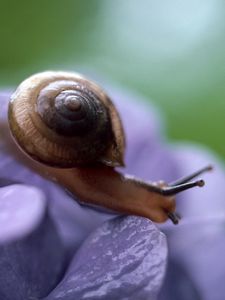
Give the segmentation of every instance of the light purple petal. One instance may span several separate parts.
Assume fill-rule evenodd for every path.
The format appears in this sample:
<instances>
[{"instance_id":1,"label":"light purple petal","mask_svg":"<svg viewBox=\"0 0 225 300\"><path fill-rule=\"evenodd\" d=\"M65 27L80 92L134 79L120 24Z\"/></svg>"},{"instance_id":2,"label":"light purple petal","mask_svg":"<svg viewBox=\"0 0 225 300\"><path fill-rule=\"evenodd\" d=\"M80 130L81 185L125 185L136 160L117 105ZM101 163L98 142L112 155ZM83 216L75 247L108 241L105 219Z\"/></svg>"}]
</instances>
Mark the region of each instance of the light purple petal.
<instances>
[{"instance_id":1,"label":"light purple petal","mask_svg":"<svg viewBox=\"0 0 225 300\"><path fill-rule=\"evenodd\" d=\"M225 188L225 175L222 162L218 160L208 151L199 147L187 145L182 145L174 149L180 169L182 175L188 174L208 164L213 164L215 168L213 172L203 175L207 185L202 189L194 189L186 192L181 195L178 203L179 210L183 216L183 220L177 228L170 228L168 238L170 249L170 254L177 263L181 264L195 284L203 300L215 300L223 299L225 291L224 287L225 265L223 255L225 248L225 204L224 200ZM182 293L179 298L183 299Z\"/></svg>"},{"instance_id":2,"label":"light purple petal","mask_svg":"<svg viewBox=\"0 0 225 300\"><path fill-rule=\"evenodd\" d=\"M167 250L166 241L164 235L157 229L153 223L143 218L129 216L131 217L120 217L110 221L106 222L88 237L74 258L64 278L60 284L47 298L49 300L60 299L65 300L84 299L89 300L102 299L113 300L117 299L142 300L155 300L161 286L165 271L166 264Z\"/></svg>"},{"instance_id":3,"label":"light purple petal","mask_svg":"<svg viewBox=\"0 0 225 300\"><path fill-rule=\"evenodd\" d=\"M188 276L194 284L201 298L205 300L219 300L223 299L225 292L224 284L225 272L225 261L222 256L225 250L225 203L224 199L225 191L225 174L222 162L217 159L214 155L204 148L185 144L173 147L180 170L181 177L211 163L214 167L214 171L203 175L206 184L203 189L198 188L187 191L181 194L177 202L177 208L183 217L179 226L164 226L160 227L168 230L167 238L168 238L170 256L177 264L182 266ZM179 290L179 295L177 299L185 299L182 290ZM170 294L169 287L167 286L168 296ZM173 297L168 299L173 300L177 298ZM169 272L166 276L170 276Z\"/></svg>"},{"instance_id":4,"label":"light purple petal","mask_svg":"<svg viewBox=\"0 0 225 300\"><path fill-rule=\"evenodd\" d=\"M0 189L0 245L4 245L13 241L21 238L31 233L38 226L41 221L46 210L46 203L43 195L40 191L35 188L19 185L12 185Z\"/></svg>"},{"instance_id":5,"label":"light purple petal","mask_svg":"<svg viewBox=\"0 0 225 300\"><path fill-rule=\"evenodd\" d=\"M177 209L183 217L181 224L187 222L185 231L178 235L180 229L180 225L175 227L170 223L165 226L170 228L169 240L170 252L174 261L174 273L179 273L181 267L185 273L180 275L179 280L186 277L186 285L184 288L170 289L168 283L165 288L167 295L167 300L183 299L188 295L189 299L194 299L200 297L205 300L223 299L224 295L223 282L225 274L225 266L223 258L225 239L225 234L224 230L220 230L223 225L219 226L212 235L210 226L215 227L211 223L212 219L207 219L208 225L205 232L205 223L199 222L197 231L192 225L188 225L192 218L202 218L206 216L217 216L223 218L225 214L225 203L224 199L225 191L225 175L223 163L218 159L209 151L202 147L186 144L175 146L170 146L170 150L166 150L160 138L156 139L153 134L148 141L149 131L143 127L139 134L138 138L132 135L132 130L134 126L139 127L138 118L129 121L129 117L125 116L125 125L128 129L128 137L130 136L133 141L132 149L136 149L136 153L133 152L128 163L137 162L137 166L134 164L136 174L141 177L154 180L165 179L169 181L189 174L209 164L213 164L215 169L212 173L205 174L202 176L206 183L203 189L197 188L193 189L180 194L177 198ZM152 153L155 144L159 144L156 148L155 164L152 165ZM166 281L171 283L171 272L168 270ZM182 251L180 247L184 242L186 251ZM129 110L129 116L133 114ZM201 245L203 235L203 244ZM205 256L201 254L206 252Z\"/></svg>"},{"instance_id":6,"label":"light purple petal","mask_svg":"<svg viewBox=\"0 0 225 300\"><path fill-rule=\"evenodd\" d=\"M225 191L225 171L223 163L218 159L208 150L202 147L188 145L186 144L174 147L174 152L176 156L177 164L180 168L180 172L182 176L188 174L205 166L211 163L214 167L214 171L207 173L202 176L206 183L204 187L200 189L198 188L192 189L183 193L181 198L178 204L181 211L185 218L189 217L206 216L212 216L218 214L225 213L225 203L224 199Z\"/></svg>"},{"instance_id":7,"label":"light purple petal","mask_svg":"<svg viewBox=\"0 0 225 300\"><path fill-rule=\"evenodd\" d=\"M166 276L162 287L159 294L158 300L201 300L203 299L199 294L195 285L195 283L193 280L187 273L183 266L182 266L176 262L176 263L169 257L167 268Z\"/></svg>"},{"instance_id":8,"label":"light purple petal","mask_svg":"<svg viewBox=\"0 0 225 300\"><path fill-rule=\"evenodd\" d=\"M206 182L205 188L199 189L193 189L182 194L178 202L178 208L183 216L183 220L178 228L170 228L168 237L170 248L170 253L176 261L183 265L189 276L195 283L199 292L204 300L215 299L222 299L224 294L223 283L223 279L225 275L225 264L222 258L225 247L225 204L224 200L225 188L225 173L223 169L223 164L218 160L208 151L199 147L187 145L178 146L174 149L182 175L188 174L210 163L214 165L214 171L203 176Z\"/></svg>"},{"instance_id":9,"label":"light purple petal","mask_svg":"<svg viewBox=\"0 0 225 300\"><path fill-rule=\"evenodd\" d=\"M126 136L127 146L125 157L126 167L123 171L129 174L135 175L144 179L154 181L163 180L167 182L173 181L175 179L179 176L176 159L174 156L173 152L163 139L163 134L162 121L156 108L138 95L132 94L127 91L109 88L109 93L115 104L120 114L124 127Z\"/></svg>"},{"instance_id":10,"label":"light purple petal","mask_svg":"<svg viewBox=\"0 0 225 300\"><path fill-rule=\"evenodd\" d=\"M182 225L178 226L177 229L169 233L169 242L170 256L179 264L183 266L189 276L195 284L200 295L201 295L201 299L208 300L220 300L224 298L225 292L224 277L225 279L225 262L224 258L225 248L225 217L207 218L194 221L192 223L187 221Z\"/></svg>"},{"instance_id":11,"label":"light purple petal","mask_svg":"<svg viewBox=\"0 0 225 300\"><path fill-rule=\"evenodd\" d=\"M43 194L37 189L32 187L20 185L11 185L0 189L0 299L9 300L15 300L36 299L44 296L50 292L55 286L59 280L65 267L64 262L64 250L54 225L47 213L46 202Z\"/></svg>"}]
</instances>

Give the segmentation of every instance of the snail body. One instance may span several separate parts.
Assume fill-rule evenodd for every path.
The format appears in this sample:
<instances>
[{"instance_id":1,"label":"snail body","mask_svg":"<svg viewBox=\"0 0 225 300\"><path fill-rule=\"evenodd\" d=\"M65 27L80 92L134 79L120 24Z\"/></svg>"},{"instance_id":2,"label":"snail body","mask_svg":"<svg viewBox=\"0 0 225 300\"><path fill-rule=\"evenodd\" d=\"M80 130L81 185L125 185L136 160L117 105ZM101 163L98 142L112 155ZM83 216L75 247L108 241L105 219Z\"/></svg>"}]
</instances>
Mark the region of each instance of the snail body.
<instances>
[{"instance_id":1,"label":"snail body","mask_svg":"<svg viewBox=\"0 0 225 300\"><path fill-rule=\"evenodd\" d=\"M99 205L123 213L143 216L157 222L163 222L170 218L176 225L179 219L175 213L175 201L173 196L180 191L196 186L202 186L204 181L187 182L207 169L204 169L171 186L160 183L158 185L143 181L132 176L123 175L114 169L118 166L124 166L125 136L118 112L107 94L95 83L76 73L48 71L31 76L20 85L12 96L9 105L8 117L9 125L13 138L26 155L32 158L35 165L35 170L44 175L48 174L49 178L55 180L82 201L91 204Z\"/></svg>"},{"instance_id":2,"label":"snail body","mask_svg":"<svg viewBox=\"0 0 225 300\"><path fill-rule=\"evenodd\" d=\"M124 146L125 144L123 131L121 122L118 114L110 99L100 87L76 73L58 72L44 72L32 76L23 82L12 96L9 106L9 123L11 131L16 138L18 144L23 150L36 160L52 166L66 168L70 167L85 166L100 163L111 166L119 166L123 165Z\"/></svg>"}]
</instances>

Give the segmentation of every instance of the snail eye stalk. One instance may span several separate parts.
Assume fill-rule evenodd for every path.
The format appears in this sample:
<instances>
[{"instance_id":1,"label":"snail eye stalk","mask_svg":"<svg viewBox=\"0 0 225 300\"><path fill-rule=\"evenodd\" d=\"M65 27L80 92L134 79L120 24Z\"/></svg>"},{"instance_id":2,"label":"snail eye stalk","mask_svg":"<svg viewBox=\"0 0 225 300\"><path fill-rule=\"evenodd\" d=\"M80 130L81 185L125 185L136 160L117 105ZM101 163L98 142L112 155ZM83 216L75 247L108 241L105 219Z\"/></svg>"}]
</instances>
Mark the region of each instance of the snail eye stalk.
<instances>
[{"instance_id":1,"label":"snail eye stalk","mask_svg":"<svg viewBox=\"0 0 225 300\"><path fill-rule=\"evenodd\" d=\"M157 192L165 196L171 196L176 195L176 194L184 191L194 187L203 187L205 184L204 180L196 180L198 181L188 182L181 184L170 186L162 188L157 188L156 186L155 192Z\"/></svg>"},{"instance_id":2,"label":"snail eye stalk","mask_svg":"<svg viewBox=\"0 0 225 300\"><path fill-rule=\"evenodd\" d=\"M168 186L175 186L186 183L198 176L206 172L212 171L213 170L213 166L211 165L209 165L193 173L188 176L183 177L169 184L171 185Z\"/></svg>"}]
</instances>

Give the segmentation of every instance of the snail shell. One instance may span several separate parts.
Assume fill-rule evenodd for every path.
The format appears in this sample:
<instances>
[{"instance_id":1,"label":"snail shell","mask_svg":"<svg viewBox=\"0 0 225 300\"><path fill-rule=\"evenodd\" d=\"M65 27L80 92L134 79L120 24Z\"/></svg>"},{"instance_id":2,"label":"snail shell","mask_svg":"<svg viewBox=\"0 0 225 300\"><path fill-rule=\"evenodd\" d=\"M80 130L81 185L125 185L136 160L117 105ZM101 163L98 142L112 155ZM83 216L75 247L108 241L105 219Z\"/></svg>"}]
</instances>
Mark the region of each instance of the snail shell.
<instances>
[{"instance_id":1,"label":"snail shell","mask_svg":"<svg viewBox=\"0 0 225 300\"><path fill-rule=\"evenodd\" d=\"M104 91L96 84L77 73L59 72L48 71L31 76L20 85L12 96L9 106L9 124L12 134L21 148L30 156L34 159L47 165L64 168L68 168L84 166L101 163L112 167L123 165L124 145L125 145L123 129L118 113L111 101Z\"/></svg>"}]
</instances>

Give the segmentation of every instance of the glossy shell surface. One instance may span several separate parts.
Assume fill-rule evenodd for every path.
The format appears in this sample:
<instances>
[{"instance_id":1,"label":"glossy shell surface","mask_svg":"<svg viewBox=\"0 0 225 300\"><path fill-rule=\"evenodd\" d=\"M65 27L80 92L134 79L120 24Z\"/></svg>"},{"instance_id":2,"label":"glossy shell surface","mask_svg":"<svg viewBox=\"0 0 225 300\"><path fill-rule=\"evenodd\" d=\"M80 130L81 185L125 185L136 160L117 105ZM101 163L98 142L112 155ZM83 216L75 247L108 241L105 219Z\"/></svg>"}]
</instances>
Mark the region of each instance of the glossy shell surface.
<instances>
[{"instance_id":1,"label":"glossy shell surface","mask_svg":"<svg viewBox=\"0 0 225 300\"><path fill-rule=\"evenodd\" d=\"M47 71L42 73L36 74L25 80L17 89L12 96L9 106L9 123L12 134L22 150L34 159L45 164L52 166L66 168L102 163L109 166L122 166L125 146L124 134L121 122L117 111L113 104L107 95L97 84L76 73Z\"/></svg>"}]
</instances>

